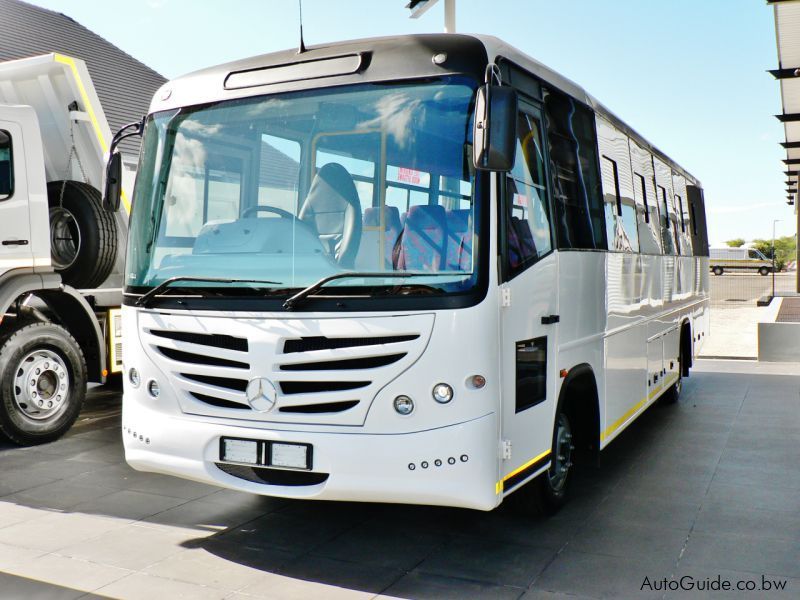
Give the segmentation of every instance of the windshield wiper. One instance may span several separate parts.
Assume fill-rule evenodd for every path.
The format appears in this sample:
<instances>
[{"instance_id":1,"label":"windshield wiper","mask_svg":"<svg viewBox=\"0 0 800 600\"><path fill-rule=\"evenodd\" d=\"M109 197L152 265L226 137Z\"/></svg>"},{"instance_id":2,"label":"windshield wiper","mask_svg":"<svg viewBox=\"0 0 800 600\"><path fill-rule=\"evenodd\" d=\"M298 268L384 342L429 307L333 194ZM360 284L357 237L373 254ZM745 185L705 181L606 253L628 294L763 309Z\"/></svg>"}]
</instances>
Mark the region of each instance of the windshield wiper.
<instances>
[{"instance_id":1,"label":"windshield wiper","mask_svg":"<svg viewBox=\"0 0 800 600\"><path fill-rule=\"evenodd\" d=\"M136 300L135 304L138 306L147 307L151 301L158 295L164 292L174 283L180 281L205 282L231 284L244 283L260 283L274 285L282 285L282 282L254 279L233 279L204 277L182 276L177 276L165 280L161 283L144 294ZM197 288L201 293L204 288Z\"/></svg>"},{"instance_id":2,"label":"windshield wiper","mask_svg":"<svg viewBox=\"0 0 800 600\"><path fill-rule=\"evenodd\" d=\"M414 272L401 272L347 272L339 273L324 277L284 301L283 308L289 311L295 309L299 302L316 293L331 281L344 278L358 277L365 278L390 278L429 277L438 277L442 276L453 277L459 273L436 273Z\"/></svg>"}]
</instances>

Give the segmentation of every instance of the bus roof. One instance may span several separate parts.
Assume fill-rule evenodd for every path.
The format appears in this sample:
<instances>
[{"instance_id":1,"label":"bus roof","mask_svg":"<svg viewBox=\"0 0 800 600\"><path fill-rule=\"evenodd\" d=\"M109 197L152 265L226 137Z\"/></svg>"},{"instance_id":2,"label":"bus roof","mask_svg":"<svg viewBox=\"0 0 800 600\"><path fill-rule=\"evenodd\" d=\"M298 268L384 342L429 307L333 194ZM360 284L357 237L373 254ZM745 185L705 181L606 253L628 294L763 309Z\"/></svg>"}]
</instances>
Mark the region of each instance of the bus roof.
<instances>
[{"instance_id":1,"label":"bus roof","mask_svg":"<svg viewBox=\"0 0 800 600\"><path fill-rule=\"evenodd\" d=\"M446 74L465 74L482 81L486 64L502 57L530 72L548 84L585 104L685 177L691 183L700 187L700 182L593 97L582 87L514 47L493 36L457 34L416 34L409 35L361 39L308 47L303 53L290 49L235 61L196 71L167 82L155 95L149 112L252 96L259 93L269 94L315 88L356 83L437 77ZM274 67L291 65L293 74L277 82L273 76L268 84L232 86L230 76L264 72ZM315 70L315 63L338 57L355 57L360 61L357 68L320 76ZM446 59L437 65L431 58L438 54L446 54Z\"/></svg>"}]
</instances>

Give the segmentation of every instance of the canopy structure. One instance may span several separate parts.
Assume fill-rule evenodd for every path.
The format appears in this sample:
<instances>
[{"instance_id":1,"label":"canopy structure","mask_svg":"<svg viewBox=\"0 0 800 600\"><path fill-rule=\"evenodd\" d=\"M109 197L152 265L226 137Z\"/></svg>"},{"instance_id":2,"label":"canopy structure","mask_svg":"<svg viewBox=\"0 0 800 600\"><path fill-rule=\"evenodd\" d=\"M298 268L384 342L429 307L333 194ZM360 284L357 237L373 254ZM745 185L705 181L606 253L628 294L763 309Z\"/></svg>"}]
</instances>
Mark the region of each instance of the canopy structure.
<instances>
[{"instance_id":1,"label":"canopy structure","mask_svg":"<svg viewBox=\"0 0 800 600\"><path fill-rule=\"evenodd\" d=\"M786 157L783 161L785 170L786 182L787 204L793 206L797 221L797 229L800 234L800 213L798 209L798 182L800 178L800 0L768 0L774 11L778 60L778 67L769 72L779 81L782 101L782 113L776 116L784 125L785 141L781 143L786 152ZM800 271L798 271L797 285L796 289L800 293Z\"/></svg>"}]
</instances>

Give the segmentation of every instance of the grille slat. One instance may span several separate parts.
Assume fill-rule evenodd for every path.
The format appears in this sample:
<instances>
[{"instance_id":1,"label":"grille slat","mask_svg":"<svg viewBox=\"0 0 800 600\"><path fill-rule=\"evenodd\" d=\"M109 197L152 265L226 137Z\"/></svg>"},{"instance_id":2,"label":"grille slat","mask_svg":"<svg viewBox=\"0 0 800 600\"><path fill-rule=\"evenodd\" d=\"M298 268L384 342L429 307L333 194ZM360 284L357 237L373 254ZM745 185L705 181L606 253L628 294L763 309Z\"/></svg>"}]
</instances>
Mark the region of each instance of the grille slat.
<instances>
[{"instance_id":1,"label":"grille slat","mask_svg":"<svg viewBox=\"0 0 800 600\"><path fill-rule=\"evenodd\" d=\"M160 330L151 329L150 333L155 336L173 340L195 344L215 347L242 352L248 352L248 340L244 338L240 338L222 334L205 334L189 332Z\"/></svg>"},{"instance_id":2,"label":"grille slat","mask_svg":"<svg viewBox=\"0 0 800 600\"><path fill-rule=\"evenodd\" d=\"M297 339L286 339L283 350L284 354L354 347L369 346L398 343L410 341L418 339L420 334L411 334L407 335L403 335L368 337L354 337L330 338L323 336L305 337Z\"/></svg>"},{"instance_id":3,"label":"grille slat","mask_svg":"<svg viewBox=\"0 0 800 600\"><path fill-rule=\"evenodd\" d=\"M180 375L185 378L196 382L203 383L217 387L224 388L241 392L245 392L248 384L247 380L224 377L185 373L181 373Z\"/></svg>"},{"instance_id":4,"label":"grille slat","mask_svg":"<svg viewBox=\"0 0 800 600\"><path fill-rule=\"evenodd\" d=\"M359 404L359 400L351 400L349 401L334 402L315 404L289 406L281 407L278 412L285 413L314 414L336 413L343 412L352 408Z\"/></svg>"},{"instance_id":5,"label":"grille slat","mask_svg":"<svg viewBox=\"0 0 800 600\"><path fill-rule=\"evenodd\" d=\"M362 357L338 360L287 364L281 365L279 370L286 371L338 370L372 369L395 363L405 357L407 353L400 353L382 356Z\"/></svg>"},{"instance_id":6,"label":"grille slat","mask_svg":"<svg viewBox=\"0 0 800 600\"><path fill-rule=\"evenodd\" d=\"M241 404L234 402L195 392L189 392L189 394L197 400L216 407L241 410L250 410L249 405Z\"/></svg>"},{"instance_id":7,"label":"grille slat","mask_svg":"<svg viewBox=\"0 0 800 600\"><path fill-rule=\"evenodd\" d=\"M229 360L207 355L202 355L161 346L156 346L160 353L173 360L186 363L193 364L212 366L228 367L242 369L249 369L249 364L237 361Z\"/></svg>"},{"instance_id":8,"label":"grille slat","mask_svg":"<svg viewBox=\"0 0 800 600\"><path fill-rule=\"evenodd\" d=\"M347 381L343 382L339 381L280 381L279 385L283 394L287 395L296 394L344 391L358 389L369 386L371 382L367 381Z\"/></svg>"}]
</instances>

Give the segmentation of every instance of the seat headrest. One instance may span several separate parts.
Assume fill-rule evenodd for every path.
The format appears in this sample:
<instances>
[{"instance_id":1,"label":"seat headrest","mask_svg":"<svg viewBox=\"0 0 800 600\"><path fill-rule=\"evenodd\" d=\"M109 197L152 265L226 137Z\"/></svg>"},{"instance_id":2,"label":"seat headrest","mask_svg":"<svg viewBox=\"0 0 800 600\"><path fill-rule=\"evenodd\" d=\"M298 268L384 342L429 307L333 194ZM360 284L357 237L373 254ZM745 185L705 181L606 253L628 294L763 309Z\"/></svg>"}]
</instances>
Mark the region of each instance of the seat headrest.
<instances>
[{"instance_id":1,"label":"seat headrest","mask_svg":"<svg viewBox=\"0 0 800 600\"><path fill-rule=\"evenodd\" d=\"M399 211L398 207L388 206L384 206L384 229L388 231L398 231L402 228ZM363 222L364 226L376 227L380 226L380 209L377 207L369 207L364 209Z\"/></svg>"},{"instance_id":2,"label":"seat headrest","mask_svg":"<svg viewBox=\"0 0 800 600\"><path fill-rule=\"evenodd\" d=\"M445 210L442 206L436 205L417 205L410 208L407 214L405 225L406 228L415 228L422 229L439 228L444 229L446 226L446 215Z\"/></svg>"}]
</instances>

